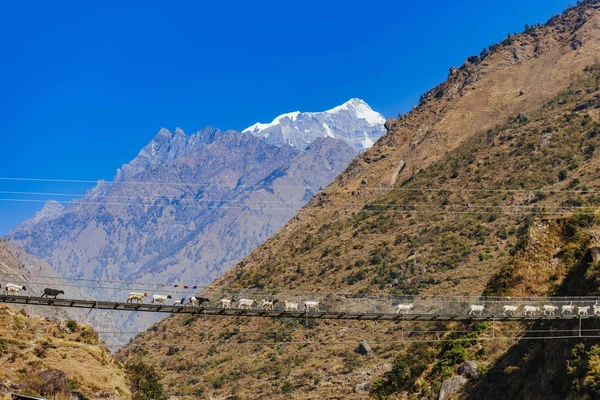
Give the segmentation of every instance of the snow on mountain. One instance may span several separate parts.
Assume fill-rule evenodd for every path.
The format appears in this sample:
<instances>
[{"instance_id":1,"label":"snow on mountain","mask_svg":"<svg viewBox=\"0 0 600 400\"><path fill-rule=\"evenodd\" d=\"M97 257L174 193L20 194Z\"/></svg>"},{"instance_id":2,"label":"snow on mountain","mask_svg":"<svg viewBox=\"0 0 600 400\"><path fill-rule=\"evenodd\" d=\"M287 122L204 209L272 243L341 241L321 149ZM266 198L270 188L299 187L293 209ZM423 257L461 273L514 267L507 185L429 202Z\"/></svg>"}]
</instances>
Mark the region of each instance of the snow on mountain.
<instances>
[{"instance_id":1,"label":"snow on mountain","mask_svg":"<svg viewBox=\"0 0 600 400\"><path fill-rule=\"evenodd\" d=\"M270 123L266 123L266 124L258 122L251 126L245 129L243 132L247 132L248 131L253 133L255 132L259 132L276 125L279 124L282 119L287 118L291 120L291 121L295 121L300 112L294 112L283 114L277 117Z\"/></svg>"},{"instance_id":2,"label":"snow on mountain","mask_svg":"<svg viewBox=\"0 0 600 400\"><path fill-rule=\"evenodd\" d=\"M303 149L318 138L329 137L344 141L358 152L364 151L372 146L377 139L384 135L386 131L384 127L385 119L382 115L371 109L369 105L361 99L353 98L345 103L324 112L301 112L297 111L280 115L269 123L256 123L242 131L264 139L269 143L277 146L288 145Z\"/></svg>"},{"instance_id":3,"label":"snow on mountain","mask_svg":"<svg viewBox=\"0 0 600 400\"><path fill-rule=\"evenodd\" d=\"M366 120L369 124L374 125L380 124L381 125L385 123L385 118L380 114L372 110L368 104L362 100L354 98L347 102L330 110L325 111L325 113L334 114L339 113L343 111L347 111L354 114L357 118Z\"/></svg>"}]
</instances>

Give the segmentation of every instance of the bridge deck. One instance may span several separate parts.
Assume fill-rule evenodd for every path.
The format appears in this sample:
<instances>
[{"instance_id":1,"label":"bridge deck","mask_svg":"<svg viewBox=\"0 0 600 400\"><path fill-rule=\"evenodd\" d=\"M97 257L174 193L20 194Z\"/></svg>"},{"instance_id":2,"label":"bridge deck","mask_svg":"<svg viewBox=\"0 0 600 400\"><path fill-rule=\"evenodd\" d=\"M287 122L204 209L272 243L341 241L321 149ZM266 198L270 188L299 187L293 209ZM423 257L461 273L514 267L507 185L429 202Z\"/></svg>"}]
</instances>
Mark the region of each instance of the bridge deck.
<instances>
[{"instance_id":1,"label":"bridge deck","mask_svg":"<svg viewBox=\"0 0 600 400\"><path fill-rule=\"evenodd\" d=\"M554 316L534 315L529 316L517 315L512 316L484 314L485 315L435 314L411 313L400 314L388 313L332 312L320 311L316 312L249 309L239 309L235 308L227 309L212 307L203 307L179 306L148 304L134 304L119 302L100 301L77 299L56 299L36 297L0 295L0 302L13 304L91 309L127 311L169 313L174 314L186 314L231 317L293 318L329 319L334 320L376 320L399 321L522 321L549 320L565 320L598 319L599 317L593 315L562 315L558 314Z\"/></svg>"}]
</instances>

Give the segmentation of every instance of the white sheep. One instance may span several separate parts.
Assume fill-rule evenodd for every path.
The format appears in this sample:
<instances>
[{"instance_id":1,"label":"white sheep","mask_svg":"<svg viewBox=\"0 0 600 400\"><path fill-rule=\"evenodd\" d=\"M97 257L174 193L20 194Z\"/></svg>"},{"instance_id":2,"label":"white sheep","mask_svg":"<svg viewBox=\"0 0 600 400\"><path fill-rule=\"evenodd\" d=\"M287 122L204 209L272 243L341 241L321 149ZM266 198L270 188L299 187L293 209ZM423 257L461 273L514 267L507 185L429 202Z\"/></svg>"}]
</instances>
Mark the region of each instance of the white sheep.
<instances>
[{"instance_id":1,"label":"white sheep","mask_svg":"<svg viewBox=\"0 0 600 400\"><path fill-rule=\"evenodd\" d=\"M183 306L184 302L185 302L185 298L180 299L182 300L176 300L173 305L176 306Z\"/></svg>"},{"instance_id":2,"label":"white sheep","mask_svg":"<svg viewBox=\"0 0 600 400\"><path fill-rule=\"evenodd\" d=\"M414 308L414 304L410 303L412 304L398 304L396 314L402 314L413 309Z\"/></svg>"},{"instance_id":3,"label":"white sheep","mask_svg":"<svg viewBox=\"0 0 600 400\"><path fill-rule=\"evenodd\" d=\"M134 300L139 303L141 303L143 302L143 298L148 296L148 293L144 292L145 293L134 292L130 292L126 302L129 303L133 303Z\"/></svg>"},{"instance_id":4,"label":"white sheep","mask_svg":"<svg viewBox=\"0 0 600 400\"><path fill-rule=\"evenodd\" d=\"M305 301L303 307L304 311L313 311L318 312L319 310L320 302L316 301Z\"/></svg>"},{"instance_id":5,"label":"white sheep","mask_svg":"<svg viewBox=\"0 0 600 400\"><path fill-rule=\"evenodd\" d=\"M219 301L219 307L222 308L231 308L231 304L233 300L232 299L228 299L224 298L220 300Z\"/></svg>"},{"instance_id":6,"label":"white sheep","mask_svg":"<svg viewBox=\"0 0 600 400\"><path fill-rule=\"evenodd\" d=\"M554 313L558 308L557 306L551 305L543 305L543 314L546 316L552 316L556 315Z\"/></svg>"},{"instance_id":7,"label":"white sheep","mask_svg":"<svg viewBox=\"0 0 600 400\"><path fill-rule=\"evenodd\" d=\"M252 309L253 305L257 304L257 302L256 300L248 299L240 299L238 302L238 308L243 309Z\"/></svg>"},{"instance_id":8,"label":"white sheep","mask_svg":"<svg viewBox=\"0 0 600 400\"><path fill-rule=\"evenodd\" d=\"M578 315L583 316L583 315L587 316L590 308L589 306L579 306L578 309Z\"/></svg>"},{"instance_id":9,"label":"white sheep","mask_svg":"<svg viewBox=\"0 0 600 400\"><path fill-rule=\"evenodd\" d=\"M482 315L485 307L485 305L471 305L469 315Z\"/></svg>"},{"instance_id":10,"label":"white sheep","mask_svg":"<svg viewBox=\"0 0 600 400\"><path fill-rule=\"evenodd\" d=\"M167 299L171 299L173 297L170 295L163 295L155 294L152 296L152 300L151 303L154 304L154 303L165 304L165 303Z\"/></svg>"},{"instance_id":11,"label":"white sheep","mask_svg":"<svg viewBox=\"0 0 600 400\"><path fill-rule=\"evenodd\" d=\"M263 310L273 310L275 305L280 301L276 299L272 300L267 299L263 299L261 302L261 304L260 308Z\"/></svg>"},{"instance_id":12,"label":"white sheep","mask_svg":"<svg viewBox=\"0 0 600 400\"><path fill-rule=\"evenodd\" d=\"M563 305L561 308L561 313L563 316L566 312L567 313L570 315L571 315L575 308L575 306L571 304L569 305Z\"/></svg>"},{"instance_id":13,"label":"white sheep","mask_svg":"<svg viewBox=\"0 0 600 400\"><path fill-rule=\"evenodd\" d=\"M593 309L594 313L595 316L599 316L600 314L600 305L593 305Z\"/></svg>"},{"instance_id":14,"label":"white sheep","mask_svg":"<svg viewBox=\"0 0 600 400\"><path fill-rule=\"evenodd\" d=\"M298 311L298 306L299 306L298 302L294 302L284 301L284 306L285 311Z\"/></svg>"},{"instance_id":15,"label":"white sheep","mask_svg":"<svg viewBox=\"0 0 600 400\"><path fill-rule=\"evenodd\" d=\"M539 312L540 310L540 308L535 306L524 306L524 315L527 316L534 316L538 310Z\"/></svg>"},{"instance_id":16,"label":"white sheep","mask_svg":"<svg viewBox=\"0 0 600 400\"><path fill-rule=\"evenodd\" d=\"M22 290L26 290L26 287L24 286L18 285L11 283L7 283L4 290L4 293L13 294L17 294Z\"/></svg>"},{"instance_id":17,"label":"white sheep","mask_svg":"<svg viewBox=\"0 0 600 400\"><path fill-rule=\"evenodd\" d=\"M507 313L506 315L507 312L511 314L512 316L516 316L516 312L518 311L518 306L510 305L504 305L503 308L503 313L506 317Z\"/></svg>"}]
</instances>

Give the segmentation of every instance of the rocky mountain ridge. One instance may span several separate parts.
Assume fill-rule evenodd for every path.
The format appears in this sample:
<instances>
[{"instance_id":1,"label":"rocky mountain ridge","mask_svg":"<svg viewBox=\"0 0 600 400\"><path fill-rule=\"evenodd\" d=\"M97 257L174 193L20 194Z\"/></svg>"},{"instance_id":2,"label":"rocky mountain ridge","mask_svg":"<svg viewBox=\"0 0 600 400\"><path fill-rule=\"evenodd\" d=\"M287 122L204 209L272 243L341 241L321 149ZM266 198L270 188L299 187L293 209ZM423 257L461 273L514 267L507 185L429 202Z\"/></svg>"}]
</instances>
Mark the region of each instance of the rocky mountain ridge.
<instances>
[{"instance_id":1,"label":"rocky mountain ridge","mask_svg":"<svg viewBox=\"0 0 600 400\"><path fill-rule=\"evenodd\" d=\"M188 137L180 128L172 132L163 128L133 160L119 168L113 182L101 181L81 198L70 202L60 213L26 221L7 234L10 240L30 253L46 261L62 276L74 278L201 284L210 283L280 228L290 218L322 187L326 186L356 155L358 151L343 139L316 135L309 145L301 148L285 144L273 145L268 140L246 133L220 130L208 127ZM385 130L380 123L367 134L369 140L376 140ZM125 323L132 331L147 323L129 320ZM105 297L123 296L124 291L106 291ZM343 128L332 125L331 129L341 133ZM349 111L344 111L344 118L350 118ZM120 318L138 318L123 314ZM152 291L158 289L153 286L145 289Z\"/></svg>"}]
</instances>

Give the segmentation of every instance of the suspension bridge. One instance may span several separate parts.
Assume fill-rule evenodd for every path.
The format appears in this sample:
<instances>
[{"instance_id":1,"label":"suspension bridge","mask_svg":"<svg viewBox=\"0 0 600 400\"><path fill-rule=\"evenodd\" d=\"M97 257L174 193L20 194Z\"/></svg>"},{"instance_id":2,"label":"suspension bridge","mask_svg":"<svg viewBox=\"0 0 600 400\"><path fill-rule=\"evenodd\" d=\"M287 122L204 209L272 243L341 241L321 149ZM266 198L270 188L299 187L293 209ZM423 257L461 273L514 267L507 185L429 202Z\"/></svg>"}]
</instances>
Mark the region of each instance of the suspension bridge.
<instances>
[{"instance_id":1,"label":"suspension bridge","mask_svg":"<svg viewBox=\"0 0 600 400\"><path fill-rule=\"evenodd\" d=\"M83 299L71 299L38 297L15 295L0 295L0 302L20 305L43 306L137 312L147 312L232 317L247 317L336 320L407 321L504 321L569 320L600 319L600 299L596 297L511 298L434 297L426 297L405 299L413 306L404 312L397 312L398 305L385 298L362 298L330 297L320 298L318 309L310 310L286 311L281 303L272 309L262 309L256 306L249 308L222 308L210 305L190 306L118 302ZM545 315L542 310L544 305L551 305L556 308L556 312ZM471 305L482 307L481 312L472 313ZM563 306L569 306L569 312L561 312ZM505 306L512 307L510 312L505 312ZM528 313L524 312L525 307L530 307Z\"/></svg>"}]
</instances>

